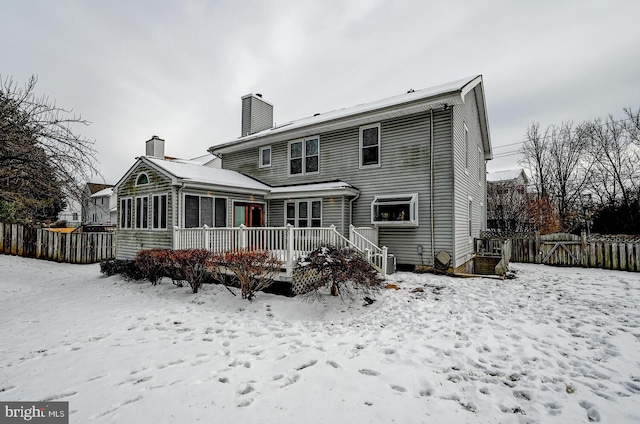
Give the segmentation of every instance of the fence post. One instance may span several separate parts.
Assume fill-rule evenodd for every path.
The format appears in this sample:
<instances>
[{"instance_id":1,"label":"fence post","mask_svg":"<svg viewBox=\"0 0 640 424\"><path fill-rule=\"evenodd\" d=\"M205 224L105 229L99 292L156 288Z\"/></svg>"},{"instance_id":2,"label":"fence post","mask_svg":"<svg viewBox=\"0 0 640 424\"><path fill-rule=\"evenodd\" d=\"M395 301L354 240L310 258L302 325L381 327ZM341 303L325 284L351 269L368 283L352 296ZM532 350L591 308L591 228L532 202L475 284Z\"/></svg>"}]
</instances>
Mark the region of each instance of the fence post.
<instances>
[{"instance_id":1,"label":"fence post","mask_svg":"<svg viewBox=\"0 0 640 424\"><path fill-rule=\"evenodd\" d=\"M355 226L352 224L350 224L349 227L349 241L354 244L356 243L354 241L355 235L354 236Z\"/></svg>"},{"instance_id":2,"label":"fence post","mask_svg":"<svg viewBox=\"0 0 640 424\"><path fill-rule=\"evenodd\" d=\"M588 267L587 248L587 234L585 230L582 230L581 235L581 259L582 263L580 264L584 267Z\"/></svg>"},{"instance_id":3,"label":"fence post","mask_svg":"<svg viewBox=\"0 0 640 424\"><path fill-rule=\"evenodd\" d=\"M535 235L535 250L534 263L538 264L541 263L542 259L541 244L540 232L536 230Z\"/></svg>"},{"instance_id":4,"label":"fence post","mask_svg":"<svg viewBox=\"0 0 640 424\"><path fill-rule=\"evenodd\" d=\"M382 274L383 278L386 278L388 272L387 265L388 267L388 262L387 258L388 254L388 249L385 245L381 248L382 252Z\"/></svg>"},{"instance_id":5,"label":"fence post","mask_svg":"<svg viewBox=\"0 0 640 424\"><path fill-rule=\"evenodd\" d=\"M288 278L292 277L293 271L293 258L294 236L293 227L291 224L287 224L288 237L286 263L286 275Z\"/></svg>"}]
</instances>

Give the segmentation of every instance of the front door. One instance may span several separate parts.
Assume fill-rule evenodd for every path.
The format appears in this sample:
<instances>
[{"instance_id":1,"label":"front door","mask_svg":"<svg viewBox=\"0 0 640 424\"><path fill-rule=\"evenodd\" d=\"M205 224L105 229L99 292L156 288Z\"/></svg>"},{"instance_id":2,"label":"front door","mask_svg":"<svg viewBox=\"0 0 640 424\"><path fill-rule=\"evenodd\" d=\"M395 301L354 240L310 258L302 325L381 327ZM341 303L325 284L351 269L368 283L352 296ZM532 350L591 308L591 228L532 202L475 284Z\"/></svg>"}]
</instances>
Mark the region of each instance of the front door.
<instances>
[{"instance_id":1,"label":"front door","mask_svg":"<svg viewBox=\"0 0 640 424\"><path fill-rule=\"evenodd\" d=\"M248 227L263 227L265 224L264 204L248 203L238 203L240 202L234 204L234 226L238 227L243 224Z\"/></svg>"}]
</instances>

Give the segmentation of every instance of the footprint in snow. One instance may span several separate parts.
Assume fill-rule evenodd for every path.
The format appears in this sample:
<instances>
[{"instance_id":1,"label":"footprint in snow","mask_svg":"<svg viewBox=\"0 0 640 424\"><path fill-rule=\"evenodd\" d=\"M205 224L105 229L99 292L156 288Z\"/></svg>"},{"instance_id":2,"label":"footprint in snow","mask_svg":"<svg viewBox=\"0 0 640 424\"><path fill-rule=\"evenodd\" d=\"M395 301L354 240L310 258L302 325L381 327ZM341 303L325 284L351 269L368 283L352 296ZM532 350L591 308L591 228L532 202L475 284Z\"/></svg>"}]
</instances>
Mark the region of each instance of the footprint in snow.
<instances>
[{"instance_id":1,"label":"footprint in snow","mask_svg":"<svg viewBox=\"0 0 640 424\"><path fill-rule=\"evenodd\" d=\"M336 362L332 360L327 360L326 363L336 369L340 368L340 365Z\"/></svg>"},{"instance_id":2,"label":"footprint in snow","mask_svg":"<svg viewBox=\"0 0 640 424\"><path fill-rule=\"evenodd\" d=\"M360 369L359 372L364 375L373 376L378 376L380 373L374 370L368 369Z\"/></svg>"},{"instance_id":3,"label":"footprint in snow","mask_svg":"<svg viewBox=\"0 0 640 424\"><path fill-rule=\"evenodd\" d=\"M316 364L317 362L318 361L314 359L306 362L303 364L295 368L298 371L307 368Z\"/></svg>"},{"instance_id":4,"label":"footprint in snow","mask_svg":"<svg viewBox=\"0 0 640 424\"><path fill-rule=\"evenodd\" d=\"M590 422L599 422L601 418L599 413L595 407L595 405L587 401L582 401L578 404L587 411L587 416Z\"/></svg>"}]
</instances>

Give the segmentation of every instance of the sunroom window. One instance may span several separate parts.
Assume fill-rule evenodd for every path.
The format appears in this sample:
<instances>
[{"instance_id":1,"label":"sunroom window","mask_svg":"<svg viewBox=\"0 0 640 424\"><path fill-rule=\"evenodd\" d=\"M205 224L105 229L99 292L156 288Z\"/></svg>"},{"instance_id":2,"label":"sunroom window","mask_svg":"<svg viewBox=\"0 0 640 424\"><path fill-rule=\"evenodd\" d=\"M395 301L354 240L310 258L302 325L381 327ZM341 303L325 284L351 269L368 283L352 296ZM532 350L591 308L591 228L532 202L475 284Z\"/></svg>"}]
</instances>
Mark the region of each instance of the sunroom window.
<instances>
[{"instance_id":1,"label":"sunroom window","mask_svg":"<svg viewBox=\"0 0 640 424\"><path fill-rule=\"evenodd\" d=\"M418 208L418 195L417 194L397 195L391 195L375 196L371 206L371 220L372 224L381 225L388 225L392 226L399 225L405 225L414 226L418 225L418 218L417 214Z\"/></svg>"}]
</instances>

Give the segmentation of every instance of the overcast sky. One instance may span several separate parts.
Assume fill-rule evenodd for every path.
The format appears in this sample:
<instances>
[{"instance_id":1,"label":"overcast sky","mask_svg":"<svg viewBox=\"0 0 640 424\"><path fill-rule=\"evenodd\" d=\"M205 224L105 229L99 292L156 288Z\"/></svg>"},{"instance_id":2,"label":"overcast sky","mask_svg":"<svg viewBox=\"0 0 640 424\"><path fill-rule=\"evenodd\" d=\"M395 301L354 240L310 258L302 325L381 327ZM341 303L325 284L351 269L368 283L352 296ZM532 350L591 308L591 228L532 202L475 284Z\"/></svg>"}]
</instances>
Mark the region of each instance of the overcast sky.
<instances>
[{"instance_id":1,"label":"overcast sky","mask_svg":"<svg viewBox=\"0 0 640 424\"><path fill-rule=\"evenodd\" d=\"M623 107L640 108L640 0L529 1L427 1L257 0L143 1L3 0L0 9L0 74L22 83L32 74L38 75L37 92L54 98L60 106L71 108L93 124L77 131L94 142L100 162L99 167L107 183L115 184L144 151L144 142L155 134L166 140L166 155L187 158L203 155L210 146L232 140L240 135L241 96L255 91L274 104L274 120L279 123L375 100L479 74L483 75L492 143L496 158L520 146L499 147L522 141L528 124L535 121L543 126L568 120L576 122L608 115L621 116ZM489 171L517 167L517 154L489 161Z\"/></svg>"}]
</instances>

